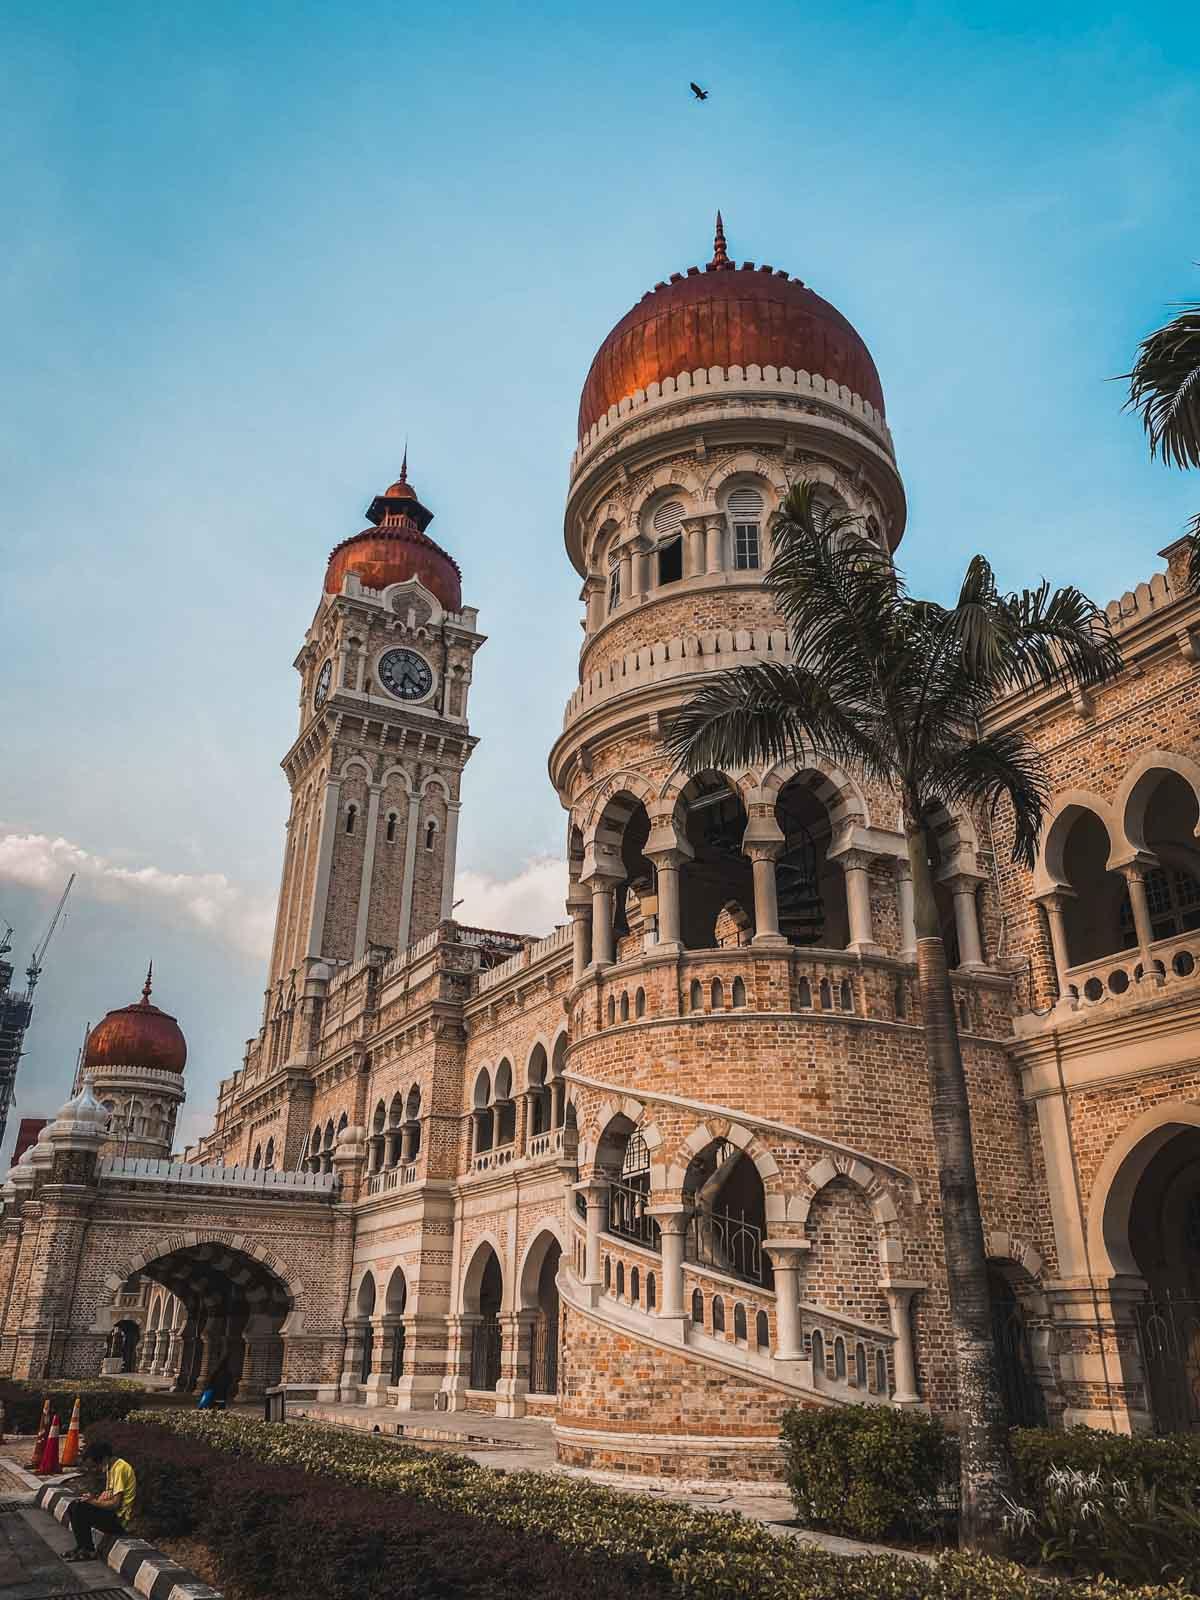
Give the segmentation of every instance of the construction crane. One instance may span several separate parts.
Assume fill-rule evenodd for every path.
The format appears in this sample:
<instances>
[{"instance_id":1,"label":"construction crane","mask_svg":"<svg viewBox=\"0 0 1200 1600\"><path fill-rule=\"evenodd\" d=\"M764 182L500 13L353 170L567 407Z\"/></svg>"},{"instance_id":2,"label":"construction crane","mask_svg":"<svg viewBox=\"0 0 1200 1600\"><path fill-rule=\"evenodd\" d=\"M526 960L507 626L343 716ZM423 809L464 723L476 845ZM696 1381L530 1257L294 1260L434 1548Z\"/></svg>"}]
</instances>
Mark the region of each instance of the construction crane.
<instances>
[{"instance_id":1,"label":"construction crane","mask_svg":"<svg viewBox=\"0 0 1200 1600\"><path fill-rule=\"evenodd\" d=\"M13 965L6 958L11 946L11 926L0 939L0 1145L4 1139L9 1111L14 1097L15 1082L25 1034L32 1016L34 991L41 974L47 949L61 918L66 901L75 880L72 872L60 898L45 936L33 953L26 969L27 987L24 992L12 992Z\"/></svg>"}]
</instances>

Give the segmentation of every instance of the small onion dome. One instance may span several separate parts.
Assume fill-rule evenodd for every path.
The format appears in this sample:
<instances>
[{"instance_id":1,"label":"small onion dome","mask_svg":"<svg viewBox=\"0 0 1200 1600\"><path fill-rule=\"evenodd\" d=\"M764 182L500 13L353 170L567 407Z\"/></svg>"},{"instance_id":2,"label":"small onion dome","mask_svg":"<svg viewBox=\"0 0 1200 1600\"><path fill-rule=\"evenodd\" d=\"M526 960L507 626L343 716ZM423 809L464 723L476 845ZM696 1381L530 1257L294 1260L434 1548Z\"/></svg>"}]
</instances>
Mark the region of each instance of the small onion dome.
<instances>
[{"instance_id":1,"label":"small onion dome","mask_svg":"<svg viewBox=\"0 0 1200 1600\"><path fill-rule=\"evenodd\" d=\"M424 532L434 515L420 501L407 478L406 453L400 476L383 494L373 498L366 515L372 526L338 545L330 555L324 586L327 593L340 593L345 577L353 572L364 586L378 591L391 584L416 577L439 601L447 611L456 613L462 610L461 572L454 560Z\"/></svg>"},{"instance_id":2,"label":"small onion dome","mask_svg":"<svg viewBox=\"0 0 1200 1600\"><path fill-rule=\"evenodd\" d=\"M740 268L728 258L721 218L718 212L713 258L702 272L696 266L649 291L610 332L594 358L582 391L577 428L581 439L609 408L654 382L713 367L787 367L817 375L844 386L883 413L884 400L878 372L864 341L843 314L797 279L767 266L744 263Z\"/></svg>"},{"instance_id":3,"label":"small onion dome","mask_svg":"<svg viewBox=\"0 0 1200 1600\"><path fill-rule=\"evenodd\" d=\"M61 1107L50 1127L50 1132L104 1132L107 1128L110 1114L95 1096L92 1087L90 1075L86 1075L80 1092Z\"/></svg>"},{"instance_id":4,"label":"small onion dome","mask_svg":"<svg viewBox=\"0 0 1200 1600\"><path fill-rule=\"evenodd\" d=\"M140 1002L109 1012L89 1034L82 1063L85 1070L136 1066L182 1073L188 1056L186 1042L176 1019L150 1003L152 968L148 971Z\"/></svg>"}]
</instances>

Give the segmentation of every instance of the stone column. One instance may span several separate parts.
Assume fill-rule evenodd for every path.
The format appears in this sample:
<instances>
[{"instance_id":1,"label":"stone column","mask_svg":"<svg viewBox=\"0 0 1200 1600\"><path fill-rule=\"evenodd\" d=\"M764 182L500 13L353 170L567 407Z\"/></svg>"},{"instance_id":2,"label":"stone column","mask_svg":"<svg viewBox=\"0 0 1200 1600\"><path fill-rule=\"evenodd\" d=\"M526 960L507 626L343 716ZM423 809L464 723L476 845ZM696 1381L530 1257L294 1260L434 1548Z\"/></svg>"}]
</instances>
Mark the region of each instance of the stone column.
<instances>
[{"instance_id":1,"label":"stone column","mask_svg":"<svg viewBox=\"0 0 1200 1600\"><path fill-rule=\"evenodd\" d=\"M341 780L331 776L326 779L318 842L316 882L311 905L311 913L304 954L313 959L321 956L335 833L338 821Z\"/></svg>"},{"instance_id":2,"label":"stone column","mask_svg":"<svg viewBox=\"0 0 1200 1600\"><path fill-rule=\"evenodd\" d=\"M724 516L717 515L705 517L706 535L706 574L715 574L723 571L723 545L725 526Z\"/></svg>"},{"instance_id":3,"label":"stone column","mask_svg":"<svg viewBox=\"0 0 1200 1600\"><path fill-rule=\"evenodd\" d=\"M613 900L617 879L596 872L591 879L592 914L591 918L592 934L592 965L597 969L613 964L615 958L615 946Z\"/></svg>"},{"instance_id":4,"label":"stone column","mask_svg":"<svg viewBox=\"0 0 1200 1600\"><path fill-rule=\"evenodd\" d=\"M448 1317L448 1376L442 1387L449 1396L448 1409L455 1411L464 1409L466 1405L466 1395L469 1385L471 1356L474 1331L482 1322L482 1316L476 1313L464 1313Z\"/></svg>"},{"instance_id":5,"label":"stone column","mask_svg":"<svg viewBox=\"0 0 1200 1600\"><path fill-rule=\"evenodd\" d=\"M860 953L877 953L880 947L874 942L872 913L870 898L870 865L872 857L864 850L852 848L835 853L830 859L836 859L842 865L846 890L850 940L848 949Z\"/></svg>"},{"instance_id":6,"label":"stone column","mask_svg":"<svg viewBox=\"0 0 1200 1600\"><path fill-rule=\"evenodd\" d=\"M888 1302L890 1318L895 1339L893 1358L895 1373L895 1390L891 1398L897 1405L917 1404L919 1400L916 1381L915 1358L910 1311L911 1300L915 1292L927 1286L920 1282L884 1281L879 1284Z\"/></svg>"},{"instance_id":7,"label":"stone column","mask_svg":"<svg viewBox=\"0 0 1200 1600\"><path fill-rule=\"evenodd\" d=\"M587 1211L586 1257L584 1279L586 1283L599 1285L602 1281L601 1239L607 1220L609 1185L604 1180L594 1179L574 1186L576 1191L584 1195Z\"/></svg>"},{"instance_id":8,"label":"stone column","mask_svg":"<svg viewBox=\"0 0 1200 1600\"><path fill-rule=\"evenodd\" d=\"M353 959L358 961L364 954L366 949L368 922L378 826L379 801L382 785L373 782L368 785L368 802L365 828L363 860L361 873Z\"/></svg>"},{"instance_id":9,"label":"stone column","mask_svg":"<svg viewBox=\"0 0 1200 1600\"><path fill-rule=\"evenodd\" d=\"M916 962L917 940L915 925L915 906L911 866L907 859L897 858L894 864L896 882L900 944L900 957L906 961Z\"/></svg>"},{"instance_id":10,"label":"stone column","mask_svg":"<svg viewBox=\"0 0 1200 1600\"><path fill-rule=\"evenodd\" d=\"M661 1295L657 1315L662 1318L685 1318L683 1266L686 1230L691 1214L690 1210L664 1202L661 1206L649 1205L646 1213L653 1216L659 1225L661 1237Z\"/></svg>"},{"instance_id":11,"label":"stone column","mask_svg":"<svg viewBox=\"0 0 1200 1600\"><path fill-rule=\"evenodd\" d=\"M1133 862L1121 866L1120 871L1125 879L1130 900L1139 951L1148 973L1149 963L1149 949L1154 939L1145 884L1146 864L1142 862Z\"/></svg>"},{"instance_id":12,"label":"stone column","mask_svg":"<svg viewBox=\"0 0 1200 1600\"><path fill-rule=\"evenodd\" d=\"M782 842L757 842L744 849L752 864L755 932L752 941L755 946L786 947L787 941L779 929L776 863L782 848Z\"/></svg>"},{"instance_id":13,"label":"stone column","mask_svg":"<svg viewBox=\"0 0 1200 1600\"><path fill-rule=\"evenodd\" d=\"M681 923L679 870L684 861L690 858L690 854L677 848L668 848L645 852L655 867L657 879L658 929L657 948L675 950L681 949Z\"/></svg>"},{"instance_id":14,"label":"stone column","mask_svg":"<svg viewBox=\"0 0 1200 1600\"><path fill-rule=\"evenodd\" d=\"M684 518L681 525L683 531L685 554L684 576L690 578L699 576L704 574L706 563L705 557L706 521L704 517Z\"/></svg>"},{"instance_id":15,"label":"stone column","mask_svg":"<svg viewBox=\"0 0 1200 1600\"><path fill-rule=\"evenodd\" d=\"M804 1357L801 1319L799 1305L799 1280L801 1266L812 1243L807 1240L768 1240L763 1243L773 1265L776 1297L776 1347L773 1353L776 1360L800 1360Z\"/></svg>"},{"instance_id":16,"label":"stone column","mask_svg":"<svg viewBox=\"0 0 1200 1600\"><path fill-rule=\"evenodd\" d=\"M1067 975L1070 964L1064 917L1066 899L1075 897L1072 891L1060 889L1040 897L1040 903L1045 911L1051 942L1057 984L1060 998L1069 998L1069 980Z\"/></svg>"},{"instance_id":17,"label":"stone column","mask_svg":"<svg viewBox=\"0 0 1200 1600\"><path fill-rule=\"evenodd\" d=\"M498 1318L501 1331L501 1375L496 1388L496 1416L520 1417L526 1414L526 1396L529 1391L529 1328L536 1314L533 1310L520 1310L501 1314Z\"/></svg>"},{"instance_id":18,"label":"stone column","mask_svg":"<svg viewBox=\"0 0 1200 1600\"><path fill-rule=\"evenodd\" d=\"M965 969L981 969L984 965L980 939L976 893L980 880L973 875L960 873L944 880L953 893L956 926L959 948L960 966Z\"/></svg>"},{"instance_id":19,"label":"stone column","mask_svg":"<svg viewBox=\"0 0 1200 1600\"><path fill-rule=\"evenodd\" d=\"M368 1406L381 1406L388 1403L387 1391L390 1377L390 1353L389 1331L386 1326L387 1318L381 1313L370 1319L372 1334L372 1348L370 1373L365 1385L365 1399Z\"/></svg>"},{"instance_id":20,"label":"stone column","mask_svg":"<svg viewBox=\"0 0 1200 1600\"><path fill-rule=\"evenodd\" d=\"M578 982L592 959L592 900L585 886L577 879L570 882L566 904L572 927L572 982Z\"/></svg>"},{"instance_id":21,"label":"stone column","mask_svg":"<svg viewBox=\"0 0 1200 1600\"><path fill-rule=\"evenodd\" d=\"M364 1342L370 1319L366 1317L354 1317L345 1321L346 1341L340 1384L340 1399L346 1399L346 1390L356 1390L363 1386L361 1371Z\"/></svg>"},{"instance_id":22,"label":"stone column","mask_svg":"<svg viewBox=\"0 0 1200 1600\"><path fill-rule=\"evenodd\" d=\"M632 597L632 553L628 546L621 551L620 560L619 601L625 601Z\"/></svg>"}]
</instances>

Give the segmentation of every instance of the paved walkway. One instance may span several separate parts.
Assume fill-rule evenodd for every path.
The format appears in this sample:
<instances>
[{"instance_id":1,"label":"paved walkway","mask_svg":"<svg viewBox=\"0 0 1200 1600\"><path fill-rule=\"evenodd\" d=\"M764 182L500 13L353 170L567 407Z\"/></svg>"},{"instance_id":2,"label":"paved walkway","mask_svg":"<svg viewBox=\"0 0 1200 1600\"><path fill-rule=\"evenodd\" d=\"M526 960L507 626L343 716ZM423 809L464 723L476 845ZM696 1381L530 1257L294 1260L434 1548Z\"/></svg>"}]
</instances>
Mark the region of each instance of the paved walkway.
<instances>
[{"instance_id":1,"label":"paved walkway","mask_svg":"<svg viewBox=\"0 0 1200 1600\"><path fill-rule=\"evenodd\" d=\"M26 1494L20 1509L0 1509L0 1600L56 1600L61 1597L104 1591L105 1598L121 1596L136 1597L136 1591L124 1583L101 1561L73 1565L62 1562L61 1554L73 1546L73 1537L48 1514L32 1506L32 1495ZM3 1501L0 1505L11 1506L13 1501Z\"/></svg>"},{"instance_id":2,"label":"paved walkway","mask_svg":"<svg viewBox=\"0 0 1200 1600\"><path fill-rule=\"evenodd\" d=\"M289 1405L289 1417L311 1414L315 1419L370 1432L378 1427L382 1437L395 1438L430 1449L451 1449L489 1467L511 1471L537 1471L590 1481L624 1492L682 1503L702 1510L734 1512L761 1522L775 1532L839 1555L902 1554L928 1562L931 1557L796 1527L791 1499L782 1487L739 1482L725 1486L687 1480L640 1478L561 1466L556 1460L551 1421L539 1418L498 1418L480 1412L399 1411L393 1408L324 1404L309 1409Z\"/></svg>"}]
</instances>

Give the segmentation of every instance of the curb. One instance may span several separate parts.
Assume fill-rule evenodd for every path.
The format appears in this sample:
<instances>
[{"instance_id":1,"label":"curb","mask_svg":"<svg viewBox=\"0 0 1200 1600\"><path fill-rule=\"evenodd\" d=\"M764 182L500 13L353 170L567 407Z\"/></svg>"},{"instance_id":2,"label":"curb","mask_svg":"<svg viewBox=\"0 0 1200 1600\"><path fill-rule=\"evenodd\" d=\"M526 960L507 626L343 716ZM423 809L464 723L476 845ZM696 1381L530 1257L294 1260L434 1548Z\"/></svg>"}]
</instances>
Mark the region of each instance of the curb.
<instances>
[{"instance_id":1,"label":"curb","mask_svg":"<svg viewBox=\"0 0 1200 1600\"><path fill-rule=\"evenodd\" d=\"M98 1556L123 1579L149 1600L222 1600L220 1593L204 1583L187 1569L143 1540L128 1536L97 1535ZM54 1483L39 1486L34 1505L50 1513L59 1523L66 1524L70 1505L79 1497Z\"/></svg>"}]
</instances>

